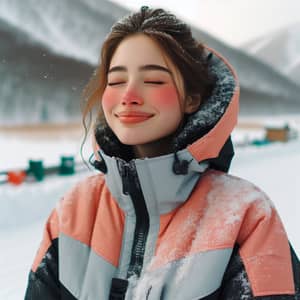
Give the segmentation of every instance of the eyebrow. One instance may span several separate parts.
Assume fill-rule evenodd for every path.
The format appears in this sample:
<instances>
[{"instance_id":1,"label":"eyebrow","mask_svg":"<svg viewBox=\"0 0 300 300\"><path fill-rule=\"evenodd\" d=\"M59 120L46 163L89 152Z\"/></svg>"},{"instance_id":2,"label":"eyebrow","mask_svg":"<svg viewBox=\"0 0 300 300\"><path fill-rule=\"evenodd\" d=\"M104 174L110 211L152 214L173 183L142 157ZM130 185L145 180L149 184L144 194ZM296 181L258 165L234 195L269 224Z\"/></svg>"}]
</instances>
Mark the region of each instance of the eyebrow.
<instances>
[{"instance_id":1,"label":"eyebrow","mask_svg":"<svg viewBox=\"0 0 300 300\"><path fill-rule=\"evenodd\" d=\"M149 65L144 65L140 67L139 68L140 71L150 71L155 70L167 72L168 74L172 75L171 71L168 69L162 66L153 64L147 64ZM108 74L114 72L127 72L127 68L124 66L114 66L116 67L112 67L108 72Z\"/></svg>"}]
</instances>

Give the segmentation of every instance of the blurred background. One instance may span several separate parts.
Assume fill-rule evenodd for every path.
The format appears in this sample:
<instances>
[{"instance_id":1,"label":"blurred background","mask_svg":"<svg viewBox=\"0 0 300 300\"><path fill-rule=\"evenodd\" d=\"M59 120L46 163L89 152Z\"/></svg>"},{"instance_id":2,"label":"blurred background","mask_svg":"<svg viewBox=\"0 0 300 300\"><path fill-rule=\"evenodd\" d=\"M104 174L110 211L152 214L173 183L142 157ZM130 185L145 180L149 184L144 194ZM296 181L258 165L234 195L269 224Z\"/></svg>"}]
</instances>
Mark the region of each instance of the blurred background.
<instances>
[{"instance_id":1,"label":"blurred background","mask_svg":"<svg viewBox=\"0 0 300 300\"><path fill-rule=\"evenodd\" d=\"M22 299L30 267L41 238L43 225L48 214L65 192L80 179L94 173L85 167L80 156L81 145L84 135L80 112L80 95L98 62L101 45L111 26L116 20L143 5L165 8L190 24L195 37L224 55L236 69L240 80L241 90L239 123L232 136L236 154L230 172L254 182L268 194L277 208L296 252L300 254L299 230L300 226L300 203L298 187L300 183L300 136L300 2L296 0L258 0L217 0L153 1L59 0L48 1L44 0L0 0L0 218L0 299ZM87 161L92 152L89 137L82 152Z\"/></svg>"}]
</instances>

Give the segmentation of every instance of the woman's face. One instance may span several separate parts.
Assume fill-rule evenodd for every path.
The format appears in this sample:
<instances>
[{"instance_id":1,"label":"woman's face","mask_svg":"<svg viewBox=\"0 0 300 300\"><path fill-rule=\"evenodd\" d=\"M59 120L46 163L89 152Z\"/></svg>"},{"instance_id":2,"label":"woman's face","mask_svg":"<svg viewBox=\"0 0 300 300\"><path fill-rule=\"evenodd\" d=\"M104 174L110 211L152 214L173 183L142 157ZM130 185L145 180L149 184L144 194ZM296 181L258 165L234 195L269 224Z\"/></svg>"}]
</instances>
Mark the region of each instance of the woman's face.
<instances>
[{"instance_id":1,"label":"woman's face","mask_svg":"<svg viewBox=\"0 0 300 300\"><path fill-rule=\"evenodd\" d=\"M107 76L107 85L104 91L102 99L102 106L107 123L121 142L128 145L139 145L148 144L154 142L170 135L177 129L183 117L184 113L190 113L193 109L192 104L188 101L184 101L184 90L182 78L175 66L163 54L161 48L150 38L142 34L138 34L129 37L122 41L116 50L112 58Z\"/></svg>"}]
</instances>

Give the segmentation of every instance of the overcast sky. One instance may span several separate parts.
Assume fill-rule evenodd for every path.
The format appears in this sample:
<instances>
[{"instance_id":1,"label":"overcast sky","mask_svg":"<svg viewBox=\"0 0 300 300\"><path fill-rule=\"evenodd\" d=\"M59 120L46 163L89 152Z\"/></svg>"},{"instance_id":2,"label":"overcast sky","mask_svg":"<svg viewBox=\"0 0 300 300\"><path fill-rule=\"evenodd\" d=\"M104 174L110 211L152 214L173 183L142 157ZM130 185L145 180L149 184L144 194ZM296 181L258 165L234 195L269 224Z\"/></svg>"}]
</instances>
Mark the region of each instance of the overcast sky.
<instances>
[{"instance_id":1,"label":"overcast sky","mask_svg":"<svg viewBox=\"0 0 300 300\"><path fill-rule=\"evenodd\" d=\"M131 9L136 9L143 5L148 5L152 7L161 7L169 9L183 19L196 25L228 43L236 47L250 40L286 26L292 25L296 23L300 23L300 0L142 0L112 0L121 3Z\"/></svg>"}]
</instances>

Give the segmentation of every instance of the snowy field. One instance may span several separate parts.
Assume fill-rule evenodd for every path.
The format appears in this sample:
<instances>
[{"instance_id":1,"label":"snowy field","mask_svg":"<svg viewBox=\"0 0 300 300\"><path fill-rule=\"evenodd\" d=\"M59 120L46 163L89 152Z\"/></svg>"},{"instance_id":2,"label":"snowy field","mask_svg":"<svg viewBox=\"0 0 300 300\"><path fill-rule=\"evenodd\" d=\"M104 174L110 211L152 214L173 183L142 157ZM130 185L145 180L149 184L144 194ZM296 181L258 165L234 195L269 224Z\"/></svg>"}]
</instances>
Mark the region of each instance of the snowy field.
<instances>
[{"instance_id":1,"label":"snowy field","mask_svg":"<svg viewBox=\"0 0 300 300\"><path fill-rule=\"evenodd\" d=\"M39 183L24 183L19 186L4 184L0 185L0 199L1 203L0 218L0 299L13 300L23 299L27 280L27 276L40 241L44 222L48 214L65 192L80 179L94 172L86 170L78 172L73 176L58 176L50 177ZM299 196L300 174L299 170L300 164L300 138L286 143L274 143L263 146L257 146L237 147L235 156L230 173L252 181L267 193L277 207L290 239L299 257L300 253L299 233L300 229L300 200ZM0 171L9 167L26 167L28 158L37 157L44 158L46 165L57 164L60 155L65 154L74 155L76 160L80 160L79 152L80 146L78 141L68 140L37 141L28 139L23 140L18 137L0 136L1 154ZM236 131L233 135L234 141L238 142L246 135L241 131ZM262 133L257 131L252 133L248 131L247 138L252 135L259 137ZM86 153L92 150L87 146Z\"/></svg>"}]
</instances>

